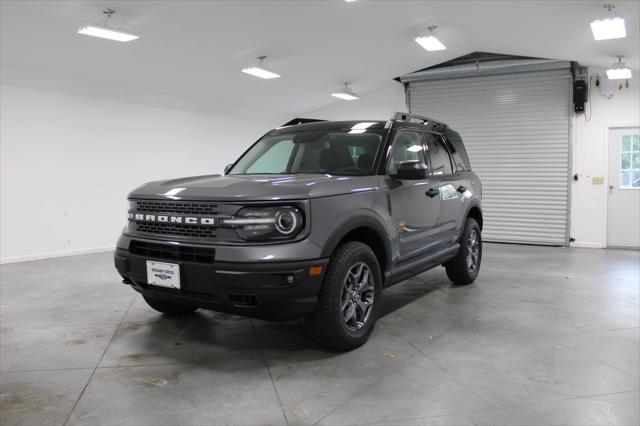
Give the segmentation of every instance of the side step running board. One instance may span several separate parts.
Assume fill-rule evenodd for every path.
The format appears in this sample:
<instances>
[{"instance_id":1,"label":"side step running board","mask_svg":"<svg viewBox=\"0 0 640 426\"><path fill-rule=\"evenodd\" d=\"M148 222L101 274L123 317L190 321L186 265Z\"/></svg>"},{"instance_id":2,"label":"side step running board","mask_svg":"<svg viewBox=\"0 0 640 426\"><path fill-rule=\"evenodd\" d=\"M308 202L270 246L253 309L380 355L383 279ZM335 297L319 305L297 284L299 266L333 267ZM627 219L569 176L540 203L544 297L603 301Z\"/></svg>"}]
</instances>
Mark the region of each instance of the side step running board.
<instances>
[{"instance_id":1,"label":"side step running board","mask_svg":"<svg viewBox=\"0 0 640 426\"><path fill-rule=\"evenodd\" d=\"M388 287L418 274L448 261L457 255L460 245L458 242L453 245L440 250L430 255L411 261L385 273L385 282L384 287Z\"/></svg>"}]
</instances>

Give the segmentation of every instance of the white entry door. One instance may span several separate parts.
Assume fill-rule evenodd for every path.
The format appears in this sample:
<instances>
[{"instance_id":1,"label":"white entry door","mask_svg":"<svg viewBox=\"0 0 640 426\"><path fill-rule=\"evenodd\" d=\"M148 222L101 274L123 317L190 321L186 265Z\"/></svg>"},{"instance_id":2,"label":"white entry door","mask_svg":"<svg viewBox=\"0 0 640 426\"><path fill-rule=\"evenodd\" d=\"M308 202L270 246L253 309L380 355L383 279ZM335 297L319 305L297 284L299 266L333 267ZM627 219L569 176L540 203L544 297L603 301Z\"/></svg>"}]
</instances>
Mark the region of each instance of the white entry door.
<instances>
[{"instance_id":1,"label":"white entry door","mask_svg":"<svg viewBox=\"0 0 640 426\"><path fill-rule=\"evenodd\" d=\"M640 248L640 132L638 126L628 128L613 128L609 130L609 149L608 204L607 247L616 247Z\"/></svg>"}]
</instances>

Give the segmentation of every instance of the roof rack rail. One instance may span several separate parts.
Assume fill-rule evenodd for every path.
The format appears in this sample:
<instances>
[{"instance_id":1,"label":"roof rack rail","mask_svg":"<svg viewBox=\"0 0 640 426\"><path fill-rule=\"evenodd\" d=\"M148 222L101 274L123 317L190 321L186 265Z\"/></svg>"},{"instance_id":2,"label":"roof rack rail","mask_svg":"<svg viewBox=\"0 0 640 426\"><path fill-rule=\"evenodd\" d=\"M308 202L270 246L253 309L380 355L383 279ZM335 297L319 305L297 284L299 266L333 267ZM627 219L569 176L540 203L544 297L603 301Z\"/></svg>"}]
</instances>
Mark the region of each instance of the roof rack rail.
<instances>
[{"instance_id":1,"label":"roof rack rail","mask_svg":"<svg viewBox=\"0 0 640 426\"><path fill-rule=\"evenodd\" d=\"M282 127L294 125L316 122L328 121L327 120L317 119L299 118L295 118L280 126Z\"/></svg>"},{"instance_id":2,"label":"roof rack rail","mask_svg":"<svg viewBox=\"0 0 640 426\"><path fill-rule=\"evenodd\" d=\"M414 114L402 112L396 112L394 116L394 120L399 121L418 122L426 124L430 124L438 128L445 128L449 126L446 123L430 118Z\"/></svg>"}]
</instances>

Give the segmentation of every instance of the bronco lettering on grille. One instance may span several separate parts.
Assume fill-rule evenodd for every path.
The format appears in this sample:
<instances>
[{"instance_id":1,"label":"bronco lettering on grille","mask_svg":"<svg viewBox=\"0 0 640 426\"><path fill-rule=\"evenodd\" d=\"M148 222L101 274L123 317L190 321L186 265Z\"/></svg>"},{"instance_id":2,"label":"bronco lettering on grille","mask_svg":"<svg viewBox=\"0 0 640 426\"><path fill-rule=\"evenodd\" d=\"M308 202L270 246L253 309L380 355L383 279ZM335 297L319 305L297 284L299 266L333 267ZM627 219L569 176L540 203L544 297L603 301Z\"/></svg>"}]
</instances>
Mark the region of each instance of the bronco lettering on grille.
<instances>
[{"instance_id":1,"label":"bronco lettering on grille","mask_svg":"<svg viewBox=\"0 0 640 426\"><path fill-rule=\"evenodd\" d=\"M173 223L193 225L200 225L215 226L217 223L216 218L210 217L175 216L173 215L160 215L135 213L129 213L128 216L129 220L140 222L154 222Z\"/></svg>"}]
</instances>

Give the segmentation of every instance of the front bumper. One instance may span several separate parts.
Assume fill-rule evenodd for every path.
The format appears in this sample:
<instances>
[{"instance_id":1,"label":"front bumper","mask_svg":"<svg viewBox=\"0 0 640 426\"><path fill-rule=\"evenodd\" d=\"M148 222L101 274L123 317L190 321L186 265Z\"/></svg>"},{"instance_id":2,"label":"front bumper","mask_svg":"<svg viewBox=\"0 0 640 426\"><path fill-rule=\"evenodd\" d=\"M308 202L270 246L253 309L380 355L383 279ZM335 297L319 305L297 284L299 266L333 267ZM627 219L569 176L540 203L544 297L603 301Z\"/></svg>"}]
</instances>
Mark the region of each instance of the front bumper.
<instances>
[{"instance_id":1,"label":"front bumper","mask_svg":"<svg viewBox=\"0 0 640 426\"><path fill-rule=\"evenodd\" d=\"M126 283L146 297L223 312L274 321L295 319L310 313L315 309L328 259L318 259L288 262L239 262L217 261L215 255L215 246L210 247L203 255L202 246L198 247L199 252L190 251L190 247L181 246L180 250L168 244L155 243L152 249L141 250L133 245L126 249L119 247L115 250L114 259L116 268ZM174 263L180 264L181 284L180 291L147 285L146 260ZM322 266L322 273L313 276L308 272L311 266Z\"/></svg>"}]
</instances>

